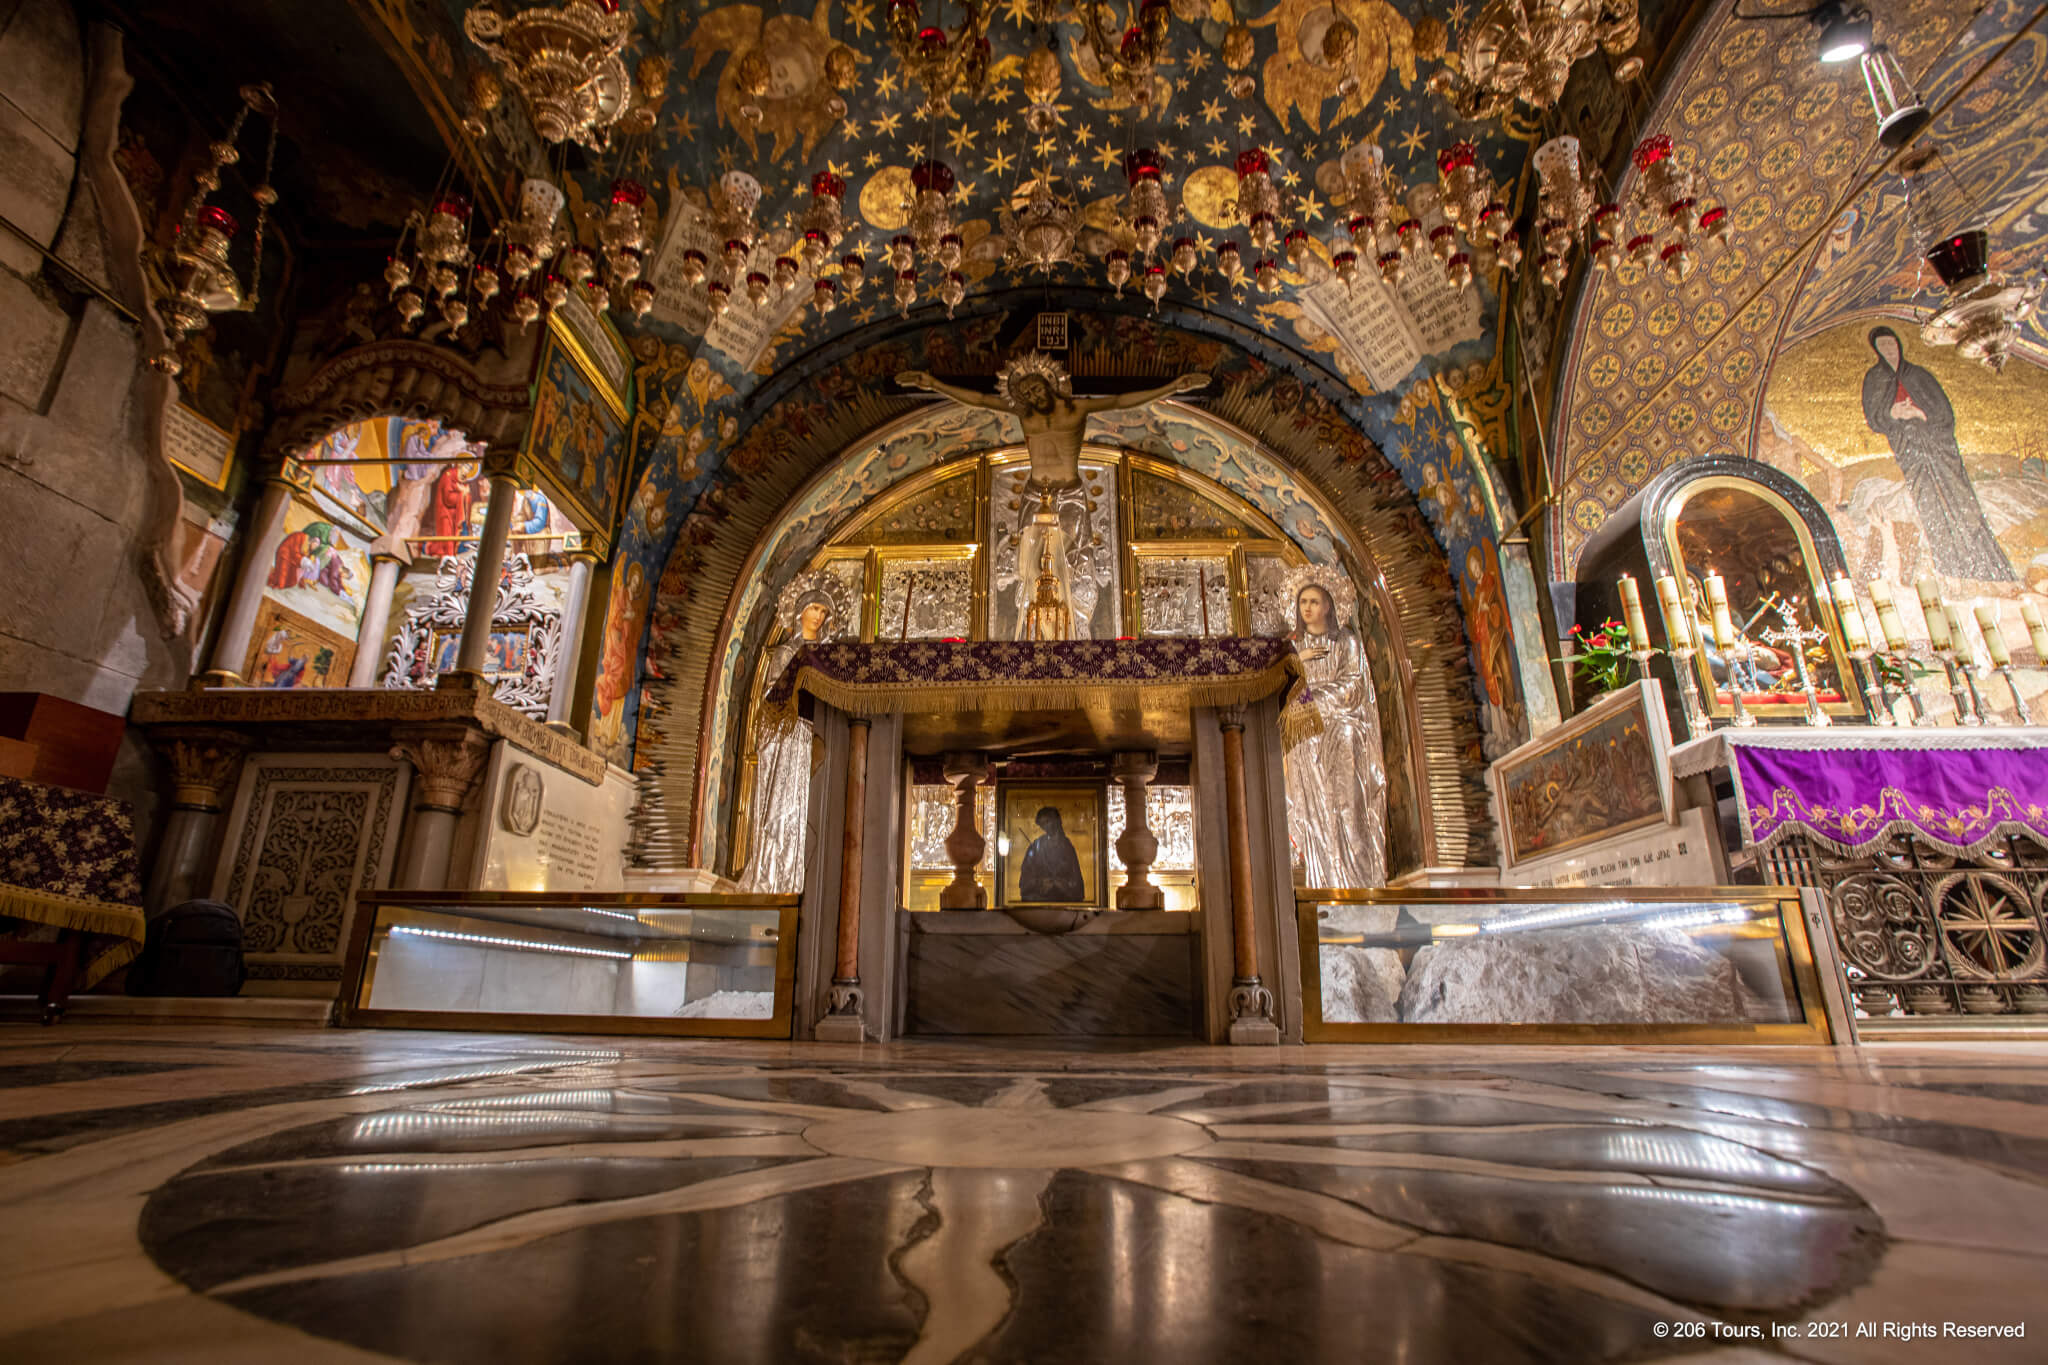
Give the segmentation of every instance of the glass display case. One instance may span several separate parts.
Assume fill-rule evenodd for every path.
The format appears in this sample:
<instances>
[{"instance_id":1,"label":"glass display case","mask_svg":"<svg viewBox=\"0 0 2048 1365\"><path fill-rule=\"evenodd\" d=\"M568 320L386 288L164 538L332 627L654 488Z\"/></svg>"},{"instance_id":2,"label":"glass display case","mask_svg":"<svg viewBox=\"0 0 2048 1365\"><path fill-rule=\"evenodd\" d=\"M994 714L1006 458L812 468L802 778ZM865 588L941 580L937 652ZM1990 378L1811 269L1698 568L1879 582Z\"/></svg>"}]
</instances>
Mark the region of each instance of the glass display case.
<instances>
[{"instance_id":1,"label":"glass display case","mask_svg":"<svg viewBox=\"0 0 2048 1365\"><path fill-rule=\"evenodd\" d=\"M340 1010L343 1024L578 1032L615 1032L789 1038L799 896L633 895L611 893L369 892L361 896Z\"/></svg>"},{"instance_id":2,"label":"glass display case","mask_svg":"<svg viewBox=\"0 0 2048 1365\"><path fill-rule=\"evenodd\" d=\"M1303 968L1305 1037L1310 1041L1654 1041L1826 1043L1830 1031L1796 890L1788 888L1642 889L1630 891L1470 890L1310 893L1297 902Z\"/></svg>"}]
</instances>

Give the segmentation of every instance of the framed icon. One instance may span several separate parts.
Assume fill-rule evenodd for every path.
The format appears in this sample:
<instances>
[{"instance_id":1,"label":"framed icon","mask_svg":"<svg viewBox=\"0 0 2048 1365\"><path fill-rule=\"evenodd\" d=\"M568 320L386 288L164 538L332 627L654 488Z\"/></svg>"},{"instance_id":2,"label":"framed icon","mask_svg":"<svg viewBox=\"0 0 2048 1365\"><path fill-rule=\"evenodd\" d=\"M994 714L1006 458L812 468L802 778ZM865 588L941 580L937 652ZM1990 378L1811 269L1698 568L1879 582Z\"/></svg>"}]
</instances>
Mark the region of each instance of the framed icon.
<instances>
[{"instance_id":1,"label":"framed icon","mask_svg":"<svg viewBox=\"0 0 2048 1365\"><path fill-rule=\"evenodd\" d=\"M1103 907L1107 880L1105 785L1099 782L1023 782L998 785L997 880L999 906L1071 905Z\"/></svg>"}]
</instances>

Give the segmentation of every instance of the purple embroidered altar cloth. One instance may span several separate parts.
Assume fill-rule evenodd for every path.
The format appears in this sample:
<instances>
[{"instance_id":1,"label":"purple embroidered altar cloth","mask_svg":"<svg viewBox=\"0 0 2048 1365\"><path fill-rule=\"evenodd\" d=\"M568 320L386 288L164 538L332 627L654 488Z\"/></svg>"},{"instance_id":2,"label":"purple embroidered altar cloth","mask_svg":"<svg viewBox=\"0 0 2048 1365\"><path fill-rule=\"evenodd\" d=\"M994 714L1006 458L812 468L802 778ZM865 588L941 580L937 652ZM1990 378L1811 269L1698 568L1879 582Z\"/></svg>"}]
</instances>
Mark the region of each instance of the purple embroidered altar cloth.
<instances>
[{"instance_id":1,"label":"purple embroidered altar cloth","mask_svg":"<svg viewBox=\"0 0 2048 1365\"><path fill-rule=\"evenodd\" d=\"M1763 849L1799 835L1847 856L1863 855L1895 834L1909 833L1955 856L1976 856L2021 832L2048 846L2048 733L2035 729L1963 732L1919 730L1896 732L1860 729L1713 735L1713 764L1674 750L1674 769L1681 773L1731 765L1746 843ZM1698 740L1688 750L1709 744Z\"/></svg>"},{"instance_id":2,"label":"purple embroidered altar cloth","mask_svg":"<svg viewBox=\"0 0 2048 1365\"><path fill-rule=\"evenodd\" d=\"M131 814L127 803L97 795L0 776L0 917L89 935L81 987L90 986L133 957L144 939L144 917L139 907L141 889Z\"/></svg>"},{"instance_id":3,"label":"purple embroidered altar cloth","mask_svg":"<svg viewBox=\"0 0 2048 1365\"><path fill-rule=\"evenodd\" d=\"M1042 642L990 641L921 641L817 644L801 647L765 698L770 705L788 700L800 689L854 715L875 715L893 711L978 712L1076 708L1127 696L1138 689L1170 693L1176 706L1221 706L1260 700L1301 678L1299 658L1289 640L1245 637L1211 637Z\"/></svg>"}]
</instances>

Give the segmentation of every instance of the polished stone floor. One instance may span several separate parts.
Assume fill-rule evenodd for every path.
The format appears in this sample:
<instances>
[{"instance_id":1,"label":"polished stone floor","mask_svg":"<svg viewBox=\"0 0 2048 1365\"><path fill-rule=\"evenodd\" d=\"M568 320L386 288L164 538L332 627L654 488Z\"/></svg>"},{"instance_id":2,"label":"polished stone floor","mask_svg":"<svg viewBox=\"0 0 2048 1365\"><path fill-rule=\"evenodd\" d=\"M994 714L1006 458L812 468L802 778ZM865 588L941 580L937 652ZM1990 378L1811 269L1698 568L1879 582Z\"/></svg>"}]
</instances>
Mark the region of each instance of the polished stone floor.
<instances>
[{"instance_id":1,"label":"polished stone floor","mask_svg":"<svg viewBox=\"0 0 2048 1365\"><path fill-rule=\"evenodd\" d=\"M1036 1050L933 1043L871 1047L76 1024L0 1028L0 1361L328 1361L1139 1362L2036 1361L2048 1359L2048 1047L1972 1045L1864 1050L1078 1047ZM2023 1339L1912 1338L1909 1328L2022 1328Z\"/></svg>"}]
</instances>

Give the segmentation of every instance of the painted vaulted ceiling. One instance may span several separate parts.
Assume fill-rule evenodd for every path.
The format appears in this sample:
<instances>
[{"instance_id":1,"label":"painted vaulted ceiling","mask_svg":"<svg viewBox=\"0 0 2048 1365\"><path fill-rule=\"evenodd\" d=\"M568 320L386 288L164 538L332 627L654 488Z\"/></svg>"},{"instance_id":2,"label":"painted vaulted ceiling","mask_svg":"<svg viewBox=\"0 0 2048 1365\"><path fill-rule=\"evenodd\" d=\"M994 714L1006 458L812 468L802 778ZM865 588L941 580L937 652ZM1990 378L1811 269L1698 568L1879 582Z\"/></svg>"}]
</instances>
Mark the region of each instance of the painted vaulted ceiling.
<instances>
[{"instance_id":1,"label":"painted vaulted ceiling","mask_svg":"<svg viewBox=\"0 0 2048 1365\"><path fill-rule=\"evenodd\" d=\"M1940 290L1911 241L1895 157L1882 148L1857 64L1821 65L1806 26L1746 22L1721 0L1668 80L1651 121L1690 142L1735 215L1734 243L1682 285L1632 266L1588 278L1568 333L1551 450L1556 491L1551 571L1569 581L1580 550L1605 521L1658 473L1685 459L1713 453L1752 454L1767 420L1763 401L1777 355L1796 343L1858 315L1923 320ZM1942 0L1872 0L1873 21L1935 117L1919 141L1935 143L1992 225L1994 266L2022 279L2039 276L2048 255L2043 189L2048 186L2048 9L2035 0L1993 0L1981 6ZM2038 313L2022 334L2016 367L2048 357L2048 337Z\"/></svg>"}]
</instances>

